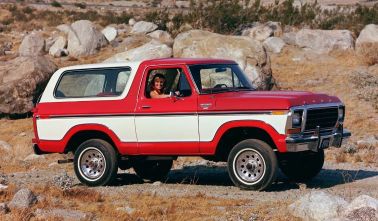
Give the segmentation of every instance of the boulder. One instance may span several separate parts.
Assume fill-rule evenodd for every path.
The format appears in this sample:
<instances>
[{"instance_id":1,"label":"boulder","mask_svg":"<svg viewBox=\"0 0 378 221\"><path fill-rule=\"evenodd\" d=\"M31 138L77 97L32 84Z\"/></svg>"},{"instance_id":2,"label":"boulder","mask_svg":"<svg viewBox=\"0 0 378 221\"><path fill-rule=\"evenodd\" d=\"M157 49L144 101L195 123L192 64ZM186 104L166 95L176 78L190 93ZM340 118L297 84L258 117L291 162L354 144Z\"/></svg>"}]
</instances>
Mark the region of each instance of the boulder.
<instances>
[{"instance_id":1,"label":"boulder","mask_svg":"<svg viewBox=\"0 0 378 221\"><path fill-rule=\"evenodd\" d=\"M273 31L270 27L263 25L259 26L258 26L251 28L249 28L245 30L242 32L242 36L248 36L254 39L259 41L263 41L269 37L273 36Z\"/></svg>"},{"instance_id":2,"label":"boulder","mask_svg":"<svg viewBox=\"0 0 378 221\"><path fill-rule=\"evenodd\" d=\"M131 29L131 33L137 34L140 33L146 34L151 32L157 29L158 27L157 25L151 22L141 21L134 23L132 30Z\"/></svg>"},{"instance_id":3,"label":"boulder","mask_svg":"<svg viewBox=\"0 0 378 221\"><path fill-rule=\"evenodd\" d=\"M279 53L281 52L283 47L285 46L285 42L280 38L276 37L268 37L263 43L264 47L269 51L275 53Z\"/></svg>"},{"instance_id":4,"label":"boulder","mask_svg":"<svg viewBox=\"0 0 378 221\"><path fill-rule=\"evenodd\" d=\"M263 25L270 27L273 31L273 36L276 37L281 37L283 34L283 30L280 22L277 22L269 21Z\"/></svg>"},{"instance_id":5,"label":"boulder","mask_svg":"<svg viewBox=\"0 0 378 221\"><path fill-rule=\"evenodd\" d=\"M41 34L36 32L32 32L31 34L25 36L19 48L19 52L20 56L35 56L42 55L44 54L45 42L45 41Z\"/></svg>"},{"instance_id":6,"label":"boulder","mask_svg":"<svg viewBox=\"0 0 378 221\"><path fill-rule=\"evenodd\" d=\"M12 147L10 144L4 141L0 140L0 150L6 151L10 151Z\"/></svg>"},{"instance_id":7,"label":"boulder","mask_svg":"<svg viewBox=\"0 0 378 221\"><path fill-rule=\"evenodd\" d=\"M284 33L282 37L282 39L286 44L291 45L296 45L296 32L287 32L289 33Z\"/></svg>"},{"instance_id":8,"label":"boulder","mask_svg":"<svg viewBox=\"0 0 378 221\"><path fill-rule=\"evenodd\" d=\"M128 23L130 26L134 26L136 22L134 18L130 18L132 19L129 19Z\"/></svg>"},{"instance_id":9,"label":"boulder","mask_svg":"<svg viewBox=\"0 0 378 221\"><path fill-rule=\"evenodd\" d=\"M108 26L101 31L102 33L108 41L109 42L114 41L117 36L117 29L113 27L109 26Z\"/></svg>"},{"instance_id":10,"label":"boulder","mask_svg":"<svg viewBox=\"0 0 378 221\"><path fill-rule=\"evenodd\" d=\"M378 52L377 54L378 46L378 25L374 24L369 24L364 27L356 41L356 52L361 55L366 62L370 65L378 63Z\"/></svg>"},{"instance_id":11,"label":"boulder","mask_svg":"<svg viewBox=\"0 0 378 221\"><path fill-rule=\"evenodd\" d=\"M137 35L133 35L124 39L122 43L120 44L123 48L124 46L125 51L130 50L134 48L140 47L141 46L151 41L151 39L150 37L143 34L139 34Z\"/></svg>"},{"instance_id":12,"label":"boulder","mask_svg":"<svg viewBox=\"0 0 378 221\"><path fill-rule=\"evenodd\" d=\"M0 63L0 113L9 114L23 114L31 111L33 107L33 100L37 99L51 75L57 70L57 66L50 60L42 56L36 57L18 57L12 60L6 62Z\"/></svg>"},{"instance_id":13,"label":"boulder","mask_svg":"<svg viewBox=\"0 0 378 221\"><path fill-rule=\"evenodd\" d=\"M54 57L59 57L69 55L64 53L68 52L64 49L67 47L67 39L63 36L59 36L55 41L53 45L51 46L49 50L49 54L53 56Z\"/></svg>"},{"instance_id":14,"label":"boulder","mask_svg":"<svg viewBox=\"0 0 378 221\"><path fill-rule=\"evenodd\" d=\"M66 24L60 24L62 25L58 25L56 28L56 29L65 34L68 35L71 30L72 32L72 29L70 25Z\"/></svg>"},{"instance_id":15,"label":"boulder","mask_svg":"<svg viewBox=\"0 0 378 221\"><path fill-rule=\"evenodd\" d=\"M172 46L174 41L170 34L168 32L160 30L155 30L147 35L154 39L160 41L160 42L169 45L167 46Z\"/></svg>"},{"instance_id":16,"label":"boulder","mask_svg":"<svg viewBox=\"0 0 378 221\"><path fill-rule=\"evenodd\" d=\"M85 56L95 54L99 49L107 44L106 38L104 36L101 32L97 30L93 23L87 20L82 20L74 22L71 26L71 29L68 34L68 44L67 49L71 57L76 57Z\"/></svg>"},{"instance_id":17,"label":"boulder","mask_svg":"<svg viewBox=\"0 0 378 221\"><path fill-rule=\"evenodd\" d=\"M327 53L333 50L345 50L354 48L354 42L353 37L351 32L347 30L321 30L301 29L296 35L296 45L302 48L312 49L311 50L317 53Z\"/></svg>"},{"instance_id":18,"label":"boulder","mask_svg":"<svg viewBox=\"0 0 378 221\"><path fill-rule=\"evenodd\" d=\"M230 59L237 62L247 75L256 88L264 90L271 89L274 83L269 58L261 42L245 36L232 36L222 35L206 31L198 30L192 30L180 34L175 38L173 49L174 53L174 57L203 58L215 58Z\"/></svg>"},{"instance_id":19,"label":"boulder","mask_svg":"<svg viewBox=\"0 0 378 221\"><path fill-rule=\"evenodd\" d=\"M152 41L142 46L129 50L125 52L119 53L110 58L109 58L104 61L106 63L115 62L134 61L150 59L165 58L172 57L172 48L169 47L165 44L163 44L155 40Z\"/></svg>"},{"instance_id":20,"label":"boulder","mask_svg":"<svg viewBox=\"0 0 378 221\"><path fill-rule=\"evenodd\" d=\"M341 198L322 191L314 191L305 195L289 206L289 210L291 214L302 219L306 221L315 220L320 221L331 220L329 219L340 217L343 211L347 207L348 203L345 200Z\"/></svg>"},{"instance_id":21,"label":"boulder","mask_svg":"<svg viewBox=\"0 0 378 221\"><path fill-rule=\"evenodd\" d=\"M14 208L19 209L23 209L30 208L31 205L35 203L36 203L36 197L29 189L25 188L20 190L14 195L14 196L10 203L9 204L9 208L14 209Z\"/></svg>"},{"instance_id":22,"label":"boulder","mask_svg":"<svg viewBox=\"0 0 378 221\"><path fill-rule=\"evenodd\" d=\"M365 195L361 195L353 200L346 208L339 220L346 220L363 221L378 220L378 200L369 196ZM333 220L331 221L335 221L337 220Z\"/></svg>"},{"instance_id":23,"label":"boulder","mask_svg":"<svg viewBox=\"0 0 378 221\"><path fill-rule=\"evenodd\" d=\"M93 215L89 213L76 210L62 209L58 208L55 208L51 209L37 209L34 214L35 214L35 218L38 220L47 220L59 218L59 220L91 220L91 219Z\"/></svg>"}]
</instances>

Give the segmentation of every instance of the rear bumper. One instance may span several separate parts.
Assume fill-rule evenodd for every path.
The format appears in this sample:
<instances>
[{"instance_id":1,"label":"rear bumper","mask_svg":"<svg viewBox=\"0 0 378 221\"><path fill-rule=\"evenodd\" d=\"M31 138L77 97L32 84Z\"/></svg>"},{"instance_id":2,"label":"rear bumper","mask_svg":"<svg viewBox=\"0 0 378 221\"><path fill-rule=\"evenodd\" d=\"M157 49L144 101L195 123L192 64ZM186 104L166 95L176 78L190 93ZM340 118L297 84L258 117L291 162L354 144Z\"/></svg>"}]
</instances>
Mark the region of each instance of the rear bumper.
<instances>
[{"instance_id":1,"label":"rear bumper","mask_svg":"<svg viewBox=\"0 0 378 221\"><path fill-rule=\"evenodd\" d=\"M351 136L351 132L345 129L341 131L333 133L334 134L323 135L319 134L318 136L300 137L301 136L295 137L287 137L285 141L286 141L287 152L293 152L308 151L308 150L317 152L319 149L323 149L327 148L331 146L337 147L341 147L342 143L346 141L345 140Z\"/></svg>"}]
</instances>

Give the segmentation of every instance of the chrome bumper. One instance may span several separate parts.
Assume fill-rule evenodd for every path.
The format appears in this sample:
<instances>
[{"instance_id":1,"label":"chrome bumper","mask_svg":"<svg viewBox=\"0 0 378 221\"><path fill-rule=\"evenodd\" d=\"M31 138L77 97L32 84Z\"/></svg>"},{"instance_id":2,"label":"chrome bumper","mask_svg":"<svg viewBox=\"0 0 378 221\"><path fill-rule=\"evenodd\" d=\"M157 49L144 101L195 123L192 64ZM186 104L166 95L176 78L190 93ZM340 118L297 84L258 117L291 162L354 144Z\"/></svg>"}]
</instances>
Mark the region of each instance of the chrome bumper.
<instances>
[{"instance_id":1,"label":"chrome bumper","mask_svg":"<svg viewBox=\"0 0 378 221\"><path fill-rule=\"evenodd\" d=\"M345 140L351 136L351 132L345 129L341 131L333 133L333 134L324 135L320 134L318 136L300 137L301 136L295 137L287 137L286 140L287 152L295 152L306 151L310 150L316 152L320 149L325 149L331 146L337 147L341 147L342 143L346 141Z\"/></svg>"}]
</instances>

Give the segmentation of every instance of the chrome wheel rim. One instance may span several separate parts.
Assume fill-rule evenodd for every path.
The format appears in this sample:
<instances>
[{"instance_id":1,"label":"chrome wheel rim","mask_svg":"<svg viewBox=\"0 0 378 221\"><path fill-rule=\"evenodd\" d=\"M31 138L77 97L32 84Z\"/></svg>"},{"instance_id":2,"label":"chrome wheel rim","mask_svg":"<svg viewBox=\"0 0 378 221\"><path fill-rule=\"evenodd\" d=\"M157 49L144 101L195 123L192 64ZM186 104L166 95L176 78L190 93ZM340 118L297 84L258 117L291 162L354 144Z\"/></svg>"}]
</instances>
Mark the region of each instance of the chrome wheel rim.
<instances>
[{"instance_id":1,"label":"chrome wheel rim","mask_svg":"<svg viewBox=\"0 0 378 221\"><path fill-rule=\"evenodd\" d=\"M80 173L84 176L84 178L91 181L95 181L102 177L106 168L106 163L105 158L101 151L98 149L94 147L89 147L82 152L79 157L79 169Z\"/></svg>"},{"instance_id":2,"label":"chrome wheel rim","mask_svg":"<svg viewBox=\"0 0 378 221\"><path fill-rule=\"evenodd\" d=\"M240 180L244 183L251 184L255 183L261 180L263 177L265 173L266 167L265 162L261 154L256 151L252 149L244 149L239 152L236 156L234 162L234 170L239 179Z\"/></svg>"}]
</instances>

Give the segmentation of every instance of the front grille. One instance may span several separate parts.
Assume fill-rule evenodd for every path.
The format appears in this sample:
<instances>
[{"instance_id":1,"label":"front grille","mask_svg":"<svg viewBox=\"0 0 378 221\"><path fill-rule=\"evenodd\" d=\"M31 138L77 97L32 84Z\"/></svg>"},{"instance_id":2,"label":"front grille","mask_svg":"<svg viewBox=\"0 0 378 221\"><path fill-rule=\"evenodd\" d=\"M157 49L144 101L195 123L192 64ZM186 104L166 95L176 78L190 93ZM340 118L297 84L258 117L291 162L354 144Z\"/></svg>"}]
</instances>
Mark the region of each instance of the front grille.
<instances>
[{"instance_id":1,"label":"front grille","mask_svg":"<svg viewBox=\"0 0 378 221\"><path fill-rule=\"evenodd\" d=\"M319 126L321 131L335 127L336 124L338 119L338 107L329 107L325 108L318 108L308 109L307 112L306 122L305 127L305 131L312 131L316 129L318 125Z\"/></svg>"}]
</instances>

